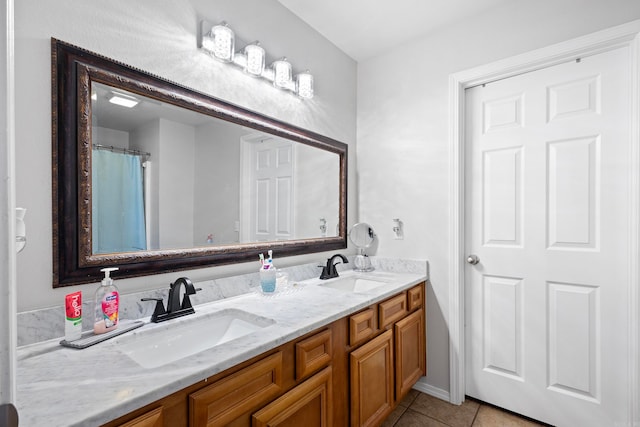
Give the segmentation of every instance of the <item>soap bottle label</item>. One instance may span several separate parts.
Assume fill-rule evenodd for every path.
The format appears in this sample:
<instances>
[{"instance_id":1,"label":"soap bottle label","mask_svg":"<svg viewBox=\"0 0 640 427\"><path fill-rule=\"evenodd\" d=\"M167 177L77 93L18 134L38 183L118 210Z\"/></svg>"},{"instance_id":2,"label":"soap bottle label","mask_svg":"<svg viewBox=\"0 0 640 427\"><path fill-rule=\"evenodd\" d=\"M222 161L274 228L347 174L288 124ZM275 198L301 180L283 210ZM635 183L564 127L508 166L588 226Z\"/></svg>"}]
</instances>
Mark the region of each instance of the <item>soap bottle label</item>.
<instances>
[{"instance_id":1,"label":"soap bottle label","mask_svg":"<svg viewBox=\"0 0 640 427\"><path fill-rule=\"evenodd\" d=\"M112 327L118 323L118 316L119 296L117 292L110 292L105 295L102 301L102 311L106 329L107 328Z\"/></svg>"}]
</instances>

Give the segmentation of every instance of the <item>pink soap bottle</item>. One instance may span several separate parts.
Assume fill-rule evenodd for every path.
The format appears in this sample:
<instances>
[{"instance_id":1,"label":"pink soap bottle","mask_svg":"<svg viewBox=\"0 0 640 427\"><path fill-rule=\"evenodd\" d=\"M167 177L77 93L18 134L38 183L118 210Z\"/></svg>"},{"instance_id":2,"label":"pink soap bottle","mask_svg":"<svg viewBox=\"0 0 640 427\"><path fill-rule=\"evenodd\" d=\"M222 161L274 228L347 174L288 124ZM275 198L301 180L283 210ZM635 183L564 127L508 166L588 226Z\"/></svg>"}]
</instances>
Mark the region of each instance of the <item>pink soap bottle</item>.
<instances>
[{"instance_id":1,"label":"pink soap bottle","mask_svg":"<svg viewBox=\"0 0 640 427\"><path fill-rule=\"evenodd\" d=\"M116 329L118 322L119 300L119 293L117 288L110 277L110 272L119 270L116 266L112 268L105 268L101 270L106 275L95 293L94 306L94 334L101 334Z\"/></svg>"}]
</instances>

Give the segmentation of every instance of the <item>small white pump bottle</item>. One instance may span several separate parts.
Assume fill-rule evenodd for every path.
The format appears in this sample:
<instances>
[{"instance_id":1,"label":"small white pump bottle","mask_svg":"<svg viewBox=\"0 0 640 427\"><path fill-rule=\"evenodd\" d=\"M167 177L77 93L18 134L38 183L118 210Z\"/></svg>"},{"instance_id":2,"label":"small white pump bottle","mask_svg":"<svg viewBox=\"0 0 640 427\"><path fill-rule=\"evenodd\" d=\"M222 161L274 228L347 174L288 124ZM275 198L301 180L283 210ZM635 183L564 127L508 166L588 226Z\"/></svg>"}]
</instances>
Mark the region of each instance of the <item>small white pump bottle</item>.
<instances>
[{"instance_id":1,"label":"small white pump bottle","mask_svg":"<svg viewBox=\"0 0 640 427\"><path fill-rule=\"evenodd\" d=\"M116 329L118 323L119 301L119 293L110 276L110 272L119 270L117 267L100 269L106 275L95 293L94 306L95 319L94 322L94 334L101 334Z\"/></svg>"}]
</instances>

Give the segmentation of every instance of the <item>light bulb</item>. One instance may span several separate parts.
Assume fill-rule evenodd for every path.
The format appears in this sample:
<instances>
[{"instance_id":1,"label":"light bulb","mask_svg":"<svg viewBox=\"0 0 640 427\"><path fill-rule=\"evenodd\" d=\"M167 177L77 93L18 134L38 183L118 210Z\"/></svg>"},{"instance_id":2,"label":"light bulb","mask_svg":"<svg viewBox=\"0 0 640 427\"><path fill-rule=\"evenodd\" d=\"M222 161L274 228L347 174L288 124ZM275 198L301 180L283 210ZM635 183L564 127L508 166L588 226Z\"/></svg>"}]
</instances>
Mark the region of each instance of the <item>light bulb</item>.
<instances>
[{"instance_id":1,"label":"light bulb","mask_svg":"<svg viewBox=\"0 0 640 427\"><path fill-rule=\"evenodd\" d=\"M246 65L245 63L244 71L250 75L255 76L261 76L264 70L265 62L265 51L259 44L259 42L255 42L255 43L248 45L244 48L244 52L246 56Z\"/></svg>"},{"instance_id":2,"label":"light bulb","mask_svg":"<svg viewBox=\"0 0 640 427\"><path fill-rule=\"evenodd\" d=\"M292 67L285 57L281 59L276 61L275 60L272 66L274 71L274 86L279 88L286 89L290 86L292 79Z\"/></svg>"},{"instance_id":3,"label":"light bulb","mask_svg":"<svg viewBox=\"0 0 640 427\"><path fill-rule=\"evenodd\" d=\"M313 76L307 69L305 72L297 74L296 79L296 91L299 97L306 99L312 99L314 95L314 89L313 85L314 83Z\"/></svg>"},{"instance_id":4,"label":"light bulb","mask_svg":"<svg viewBox=\"0 0 640 427\"><path fill-rule=\"evenodd\" d=\"M209 33L203 36L202 46L216 58L224 62L229 62L233 61L235 44L235 36L233 31L229 28L225 22L212 27Z\"/></svg>"}]
</instances>

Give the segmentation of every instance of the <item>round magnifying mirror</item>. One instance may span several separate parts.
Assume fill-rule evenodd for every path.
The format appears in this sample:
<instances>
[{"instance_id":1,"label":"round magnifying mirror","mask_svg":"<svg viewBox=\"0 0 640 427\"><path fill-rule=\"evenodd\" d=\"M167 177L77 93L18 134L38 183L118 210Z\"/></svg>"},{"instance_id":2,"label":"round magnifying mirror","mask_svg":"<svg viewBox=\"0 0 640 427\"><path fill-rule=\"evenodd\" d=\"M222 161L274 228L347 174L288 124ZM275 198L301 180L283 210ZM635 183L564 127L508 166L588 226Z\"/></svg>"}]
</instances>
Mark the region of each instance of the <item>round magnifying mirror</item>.
<instances>
[{"instance_id":1,"label":"round magnifying mirror","mask_svg":"<svg viewBox=\"0 0 640 427\"><path fill-rule=\"evenodd\" d=\"M359 223L354 225L351 229L349 233L349 237L352 243L353 243L359 248L368 248L373 243L375 234L373 230L369 224L365 223Z\"/></svg>"},{"instance_id":2,"label":"round magnifying mirror","mask_svg":"<svg viewBox=\"0 0 640 427\"><path fill-rule=\"evenodd\" d=\"M354 271L365 272L371 271L374 269L368 256L364 252L365 249L371 246L374 240L375 234L370 225L366 223L358 223L352 227L349 233L349 237L351 241L358 249L358 253L354 261Z\"/></svg>"}]
</instances>

